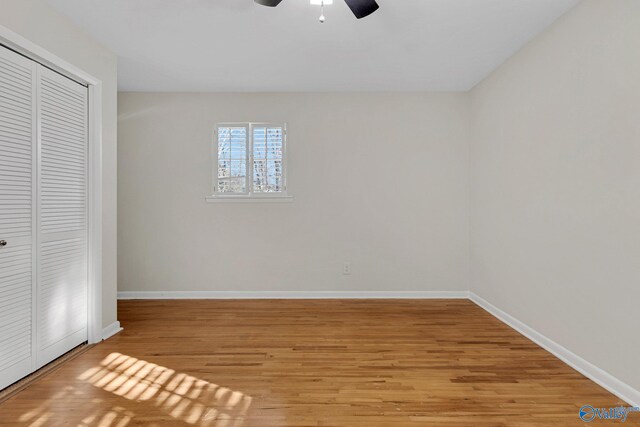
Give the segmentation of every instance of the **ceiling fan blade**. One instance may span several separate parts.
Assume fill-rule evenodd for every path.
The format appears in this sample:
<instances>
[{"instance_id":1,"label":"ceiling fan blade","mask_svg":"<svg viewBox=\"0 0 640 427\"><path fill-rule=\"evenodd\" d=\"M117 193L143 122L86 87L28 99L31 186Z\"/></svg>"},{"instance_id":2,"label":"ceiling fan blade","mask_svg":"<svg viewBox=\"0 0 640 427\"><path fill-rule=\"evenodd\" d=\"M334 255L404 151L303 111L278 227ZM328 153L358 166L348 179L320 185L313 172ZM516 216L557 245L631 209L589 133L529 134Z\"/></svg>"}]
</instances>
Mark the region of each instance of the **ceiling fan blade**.
<instances>
[{"instance_id":1,"label":"ceiling fan blade","mask_svg":"<svg viewBox=\"0 0 640 427\"><path fill-rule=\"evenodd\" d=\"M357 18L360 19L365 17L369 15L378 10L379 6L375 0L344 0Z\"/></svg>"},{"instance_id":2,"label":"ceiling fan blade","mask_svg":"<svg viewBox=\"0 0 640 427\"><path fill-rule=\"evenodd\" d=\"M262 5L270 7L274 7L278 5L282 0L255 0L256 3Z\"/></svg>"}]
</instances>

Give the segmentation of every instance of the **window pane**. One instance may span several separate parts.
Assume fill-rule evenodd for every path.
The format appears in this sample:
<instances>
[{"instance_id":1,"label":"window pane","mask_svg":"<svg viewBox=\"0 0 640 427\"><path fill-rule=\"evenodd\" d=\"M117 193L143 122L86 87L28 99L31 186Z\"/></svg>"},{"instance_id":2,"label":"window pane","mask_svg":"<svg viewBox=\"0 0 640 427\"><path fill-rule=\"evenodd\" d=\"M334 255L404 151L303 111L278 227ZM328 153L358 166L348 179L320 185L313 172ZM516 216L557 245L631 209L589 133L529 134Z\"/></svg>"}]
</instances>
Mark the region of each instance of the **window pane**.
<instances>
[{"instance_id":1,"label":"window pane","mask_svg":"<svg viewBox=\"0 0 640 427\"><path fill-rule=\"evenodd\" d=\"M220 160L218 164L218 178L226 178L230 177L230 162L226 160Z\"/></svg>"},{"instance_id":2,"label":"window pane","mask_svg":"<svg viewBox=\"0 0 640 427\"><path fill-rule=\"evenodd\" d=\"M283 164L282 160L283 154L283 131L282 127L255 127L253 131L253 153L254 159L253 178L254 192L279 192L283 191Z\"/></svg>"},{"instance_id":3,"label":"window pane","mask_svg":"<svg viewBox=\"0 0 640 427\"><path fill-rule=\"evenodd\" d=\"M247 139L247 132L245 127L220 127L218 130L218 191L224 193L246 193L246 169L247 161L246 157Z\"/></svg>"},{"instance_id":4,"label":"window pane","mask_svg":"<svg viewBox=\"0 0 640 427\"><path fill-rule=\"evenodd\" d=\"M282 160L271 160L271 159L267 161L268 191L279 192L277 191L282 191L282 175L283 177L282 168Z\"/></svg>"},{"instance_id":5,"label":"window pane","mask_svg":"<svg viewBox=\"0 0 640 427\"><path fill-rule=\"evenodd\" d=\"M224 193L246 193L246 162L242 161L229 161L223 168L219 168L218 187L218 191ZM219 170L224 169L222 174Z\"/></svg>"}]
</instances>

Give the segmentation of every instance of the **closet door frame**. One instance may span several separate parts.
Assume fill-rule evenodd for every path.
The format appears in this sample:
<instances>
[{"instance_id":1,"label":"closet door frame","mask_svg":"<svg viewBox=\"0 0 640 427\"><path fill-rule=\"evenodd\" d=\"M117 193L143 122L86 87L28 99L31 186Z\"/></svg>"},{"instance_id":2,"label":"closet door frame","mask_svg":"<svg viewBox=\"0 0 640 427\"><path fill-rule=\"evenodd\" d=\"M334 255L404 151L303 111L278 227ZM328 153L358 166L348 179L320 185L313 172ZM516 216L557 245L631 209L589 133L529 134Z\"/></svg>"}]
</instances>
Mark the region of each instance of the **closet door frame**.
<instances>
[{"instance_id":1,"label":"closet door frame","mask_svg":"<svg viewBox=\"0 0 640 427\"><path fill-rule=\"evenodd\" d=\"M0 24L0 44L71 79L88 87L88 226L88 343L93 344L103 340L102 314L102 84L101 80L87 73Z\"/></svg>"}]
</instances>

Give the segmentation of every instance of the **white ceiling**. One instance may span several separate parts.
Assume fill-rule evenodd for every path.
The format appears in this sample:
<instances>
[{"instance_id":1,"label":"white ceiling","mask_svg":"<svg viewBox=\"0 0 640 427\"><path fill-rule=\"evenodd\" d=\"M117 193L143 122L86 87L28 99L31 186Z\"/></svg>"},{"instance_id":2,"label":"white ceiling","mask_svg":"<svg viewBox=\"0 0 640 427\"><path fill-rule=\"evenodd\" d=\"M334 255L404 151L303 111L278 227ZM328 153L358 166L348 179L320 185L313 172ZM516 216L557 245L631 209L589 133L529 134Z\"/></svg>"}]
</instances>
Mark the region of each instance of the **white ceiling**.
<instances>
[{"instance_id":1,"label":"white ceiling","mask_svg":"<svg viewBox=\"0 0 640 427\"><path fill-rule=\"evenodd\" d=\"M366 18L357 21L342 0L326 7L326 24L318 23L319 7L310 5L308 0L285 0L276 8L261 7L250 0L45 0L119 55L119 88L126 91L467 91L580 0L378 0L381 10Z\"/></svg>"}]
</instances>

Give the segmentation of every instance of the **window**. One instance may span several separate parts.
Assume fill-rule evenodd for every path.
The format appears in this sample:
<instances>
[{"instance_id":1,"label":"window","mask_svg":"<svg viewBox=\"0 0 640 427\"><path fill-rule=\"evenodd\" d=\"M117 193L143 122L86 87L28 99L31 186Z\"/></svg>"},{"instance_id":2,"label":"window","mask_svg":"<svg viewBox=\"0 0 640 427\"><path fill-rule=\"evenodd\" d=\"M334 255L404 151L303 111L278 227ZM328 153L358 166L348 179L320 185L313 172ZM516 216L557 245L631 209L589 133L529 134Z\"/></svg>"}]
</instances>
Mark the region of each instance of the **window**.
<instances>
[{"instance_id":1,"label":"window","mask_svg":"<svg viewBox=\"0 0 640 427\"><path fill-rule=\"evenodd\" d=\"M216 128L215 142L214 195L207 199L248 199L287 198L286 177L286 124L250 123L235 123L233 124L219 124Z\"/></svg>"}]
</instances>

